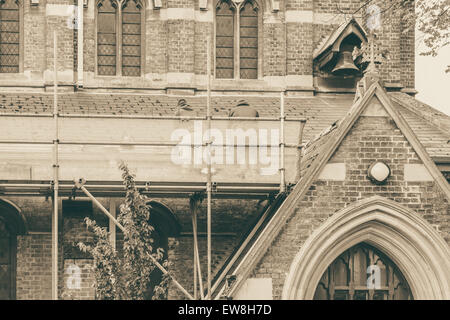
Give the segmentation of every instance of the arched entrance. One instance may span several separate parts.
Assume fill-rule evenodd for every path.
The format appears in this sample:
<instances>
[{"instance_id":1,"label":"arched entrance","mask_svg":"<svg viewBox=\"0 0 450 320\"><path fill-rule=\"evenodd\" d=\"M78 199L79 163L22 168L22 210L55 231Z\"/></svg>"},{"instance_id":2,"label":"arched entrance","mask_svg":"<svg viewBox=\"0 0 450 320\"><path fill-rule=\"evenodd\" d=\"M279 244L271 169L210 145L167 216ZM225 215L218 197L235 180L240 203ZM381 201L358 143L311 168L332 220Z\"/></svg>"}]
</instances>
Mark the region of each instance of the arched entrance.
<instances>
[{"instance_id":1,"label":"arched entrance","mask_svg":"<svg viewBox=\"0 0 450 320\"><path fill-rule=\"evenodd\" d=\"M413 299L450 299L450 248L434 228L415 212L404 207L398 203L382 197L376 196L358 202L336 213L326 221L309 237L295 257L292 263L283 288L282 299L313 299L318 285L327 269L338 257L349 249L361 243L367 244L388 257L401 273L409 287Z\"/></svg>"},{"instance_id":2,"label":"arched entrance","mask_svg":"<svg viewBox=\"0 0 450 320\"><path fill-rule=\"evenodd\" d=\"M369 244L364 243L360 243L347 250L334 260L321 277L314 294L314 300L409 300L413 299L408 283L399 269L387 256Z\"/></svg>"},{"instance_id":3,"label":"arched entrance","mask_svg":"<svg viewBox=\"0 0 450 320\"><path fill-rule=\"evenodd\" d=\"M150 200L147 204L150 208L150 218L149 223L155 228L152 234L154 241L154 248L161 248L164 250L163 255L163 261L167 260L169 247L168 239L171 237L178 237L181 227L171 209L161 202L154 200ZM149 286L146 296L146 299L151 299L154 293L155 288L162 280L162 272L157 268L155 268L150 275L151 280Z\"/></svg>"},{"instance_id":4,"label":"arched entrance","mask_svg":"<svg viewBox=\"0 0 450 320\"><path fill-rule=\"evenodd\" d=\"M23 217L20 213L20 211L15 205L8 201L0 199L0 300L12 300L16 298L16 265L17 243L17 235L25 233L25 222Z\"/></svg>"}]
</instances>

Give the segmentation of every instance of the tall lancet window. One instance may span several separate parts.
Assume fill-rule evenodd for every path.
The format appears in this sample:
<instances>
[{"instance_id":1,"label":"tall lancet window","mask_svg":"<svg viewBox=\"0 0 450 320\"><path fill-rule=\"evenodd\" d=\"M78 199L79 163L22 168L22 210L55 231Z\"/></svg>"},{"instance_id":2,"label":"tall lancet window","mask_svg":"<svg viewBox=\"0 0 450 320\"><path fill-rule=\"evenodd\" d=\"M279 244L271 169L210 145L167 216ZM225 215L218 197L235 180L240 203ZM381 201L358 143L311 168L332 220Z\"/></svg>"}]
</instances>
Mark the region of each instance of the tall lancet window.
<instances>
[{"instance_id":1,"label":"tall lancet window","mask_svg":"<svg viewBox=\"0 0 450 320\"><path fill-rule=\"evenodd\" d=\"M141 76L143 60L142 47L143 8L140 0L99 0L97 3L97 74L109 76Z\"/></svg>"},{"instance_id":2,"label":"tall lancet window","mask_svg":"<svg viewBox=\"0 0 450 320\"><path fill-rule=\"evenodd\" d=\"M0 0L0 73L19 73L20 69L21 33L21 6L19 0Z\"/></svg>"},{"instance_id":3,"label":"tall lancet window","mask_svg":"<svg viewBox=\"0 0 450 320\"><path fill-rule=\"evenodd\" d=\"M223 79L258 79L258 39L259 9L255 0L247 0L240 2L229 0L219 0L216 7L216 74L216 78Z\"/></svg>"}]
</instances>

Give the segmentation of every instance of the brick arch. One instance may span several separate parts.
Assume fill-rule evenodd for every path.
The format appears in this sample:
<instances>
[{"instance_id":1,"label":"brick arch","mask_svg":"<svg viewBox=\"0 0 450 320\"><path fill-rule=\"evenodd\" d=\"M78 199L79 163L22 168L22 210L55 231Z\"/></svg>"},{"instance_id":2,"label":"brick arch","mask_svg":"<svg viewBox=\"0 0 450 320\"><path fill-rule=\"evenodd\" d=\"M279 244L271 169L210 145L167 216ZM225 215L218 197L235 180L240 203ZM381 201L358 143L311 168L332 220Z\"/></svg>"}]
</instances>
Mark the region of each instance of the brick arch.
<instances>
[{"instance_id":1,"label":"brick arch","mask_svg":"<svg viewBox=\"0 0 450 320\"><path fill-rule=\"evenodd\" d=\"M317 285L323 273L332 262L344 251L361 242L365 242L375 247L384 253L399 267L410 286L414 299L450 299L450 249L448 245L437 232L422 218L415 212L408 209L393 201L379 196L375 196L358 202L334 214L309 237L295 257L291 266L283 288L282 299L312 299Z\"/></svg>"},{"instance_id":2,"label":"brick arch","mask_svg":"<svg viewBox=\"0 0 450 320\"><path fill-rule=\"evenodd\" d=\"M18 235L27 233L27 224L26 219L21 210L18 206L11 201L6 199L0 198L0 217L4 219L5 223L8 225L12 232Z\"/></svg>"},{"instance_id":3,"label":"brick arch","mask_svg":"<svg viewBox=\"0 0 450 320\"><path fill-rule=\"evenodd\" d=\"M164 229L164 233L169 237L177 237L181 229L180 223L173 212L168 206L161 202L156 200L151 200L146 203L150 206L150 221L152 221L152 216L153 214L154 221L157 226Z\"/></svg>"},{"instance_id":4,"label":"brick arch","mask_svg":"<svg viewBox=\"0 0 450 320\"><path fill-rule=\"evenodd\" d=\"M150 224L155 228L154 230L153 237L155 241L154 244L158 247L164 249L163 260L169 259L168 251L169 249L169 238L178 237L181 227L173 211L166 205L159 201L151 199L147 203L150 209ZM150 275L150 282L145 297L146 299L150 299L153 295L155 287L162 281L163 273L157 268L155 268Z\"/></svg>"}]
</instances>

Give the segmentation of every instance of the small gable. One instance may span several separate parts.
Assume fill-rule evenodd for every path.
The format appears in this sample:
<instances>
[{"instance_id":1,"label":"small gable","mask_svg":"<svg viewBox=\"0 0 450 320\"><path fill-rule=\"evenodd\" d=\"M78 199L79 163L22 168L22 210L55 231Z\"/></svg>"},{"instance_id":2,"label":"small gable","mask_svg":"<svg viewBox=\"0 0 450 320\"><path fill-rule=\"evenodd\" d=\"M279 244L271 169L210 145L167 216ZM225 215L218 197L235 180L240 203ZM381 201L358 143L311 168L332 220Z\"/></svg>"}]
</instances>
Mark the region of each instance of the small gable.
<instances>
[{"instance_id":1,"label":"small gable","mask_svg":"<svg viewBox=\"0 0 450 320\"><path fill-rule=\"evenodd\" d=\"M367 42L366 32L354 18L353 18L341 25L323 41L313 53L314 65L315 74L323 78L330 78L330 82L334 78L342 80L347 77L361 76L361 66L357 56L353 54L355 48L360 48L362 43Z\"/></svg>"}]
</instances>

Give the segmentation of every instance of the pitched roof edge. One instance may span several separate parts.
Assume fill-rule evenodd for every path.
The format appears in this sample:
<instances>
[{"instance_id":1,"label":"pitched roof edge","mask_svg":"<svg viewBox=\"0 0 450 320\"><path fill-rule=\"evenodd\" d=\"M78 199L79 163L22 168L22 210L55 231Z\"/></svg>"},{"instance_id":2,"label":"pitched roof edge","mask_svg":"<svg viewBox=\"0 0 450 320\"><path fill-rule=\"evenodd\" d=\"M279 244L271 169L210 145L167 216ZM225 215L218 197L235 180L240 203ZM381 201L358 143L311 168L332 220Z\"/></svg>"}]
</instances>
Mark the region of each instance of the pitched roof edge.
<instances>
[{"instance_id":1,"label":"pitched roof edge","mask_svg":"<svg viewBox=\"0 0 450 320\"><path fill-rule=\"evenodd\" d=\"M371 85L362 98L358 100L345 117L335 133L327 143L327 151L320 157L314 163L304 177L300 179L290 196L283 203L248 252L236 269L235 274L241 269L233 286L229 294L234 295L246 279L263 257L269 247L284 226L283 222L290 218L294 212L296 204L305 194L321 170L340 144L357 119L358 119L365 107L372 97L376 95L403 134L412 146L434 179L450 201L450 186L407 123L399 113L394 108L388 95L377 81Z\"/></svg>"},{"instance_id":2,"label":"pitched roof edge","mask_svg":"<svg viewBox=\"0 0 450 320\"><path fill-rule=\"evenodd\" d=\"M427 116L421 112L416 108L405 102L395 95L389 95L390 99L394 100L397 103L409 111L420 117L420 118L424 120L428 123L432 125L436 128L442 131L447 135L450 137L450 124L443 123L436 121L436 118ZM430 108L434 110L438 113L441 114L446 117L450 118L449 116L432 107L428 105L427 106ZM426 105L426 104L421 101L414 99L418 102Z\"/></svg>"},{"instance_id":3,"label":"pitched roof edge","mask_svg":"<svg viewBox=\"0 0 450 320\"><path fill-rule=\"evenodd\" d=\"M353 17L347 20L342 23L330 33L328 37L324 37L313 51L313 60L318 58L331 47L332 47L339 38L350 25L353 24L358 28L360 32L362 37L367 39L367 32L361 24L357 21L355 17Z\"/></svg>"},{"instance_id":4,"label":"pitched roof edge","mask_svg":"<svg viewBox=\"0 0 450 320\"><path fill-rule=\"evenodd\" d=\"M389 114L393 119L400 130L405 137L412 146L414 150L417 154L434 179L440 186L442 190L450 201L450 185L437 167L434 161L433 161L423 145L422 145L417 137L407 122L395 108L386 92L378 84L378 91L381 91L377 95L381 102L385 107L388 106L387 110Z\"/></svg>"}]
</instances>

